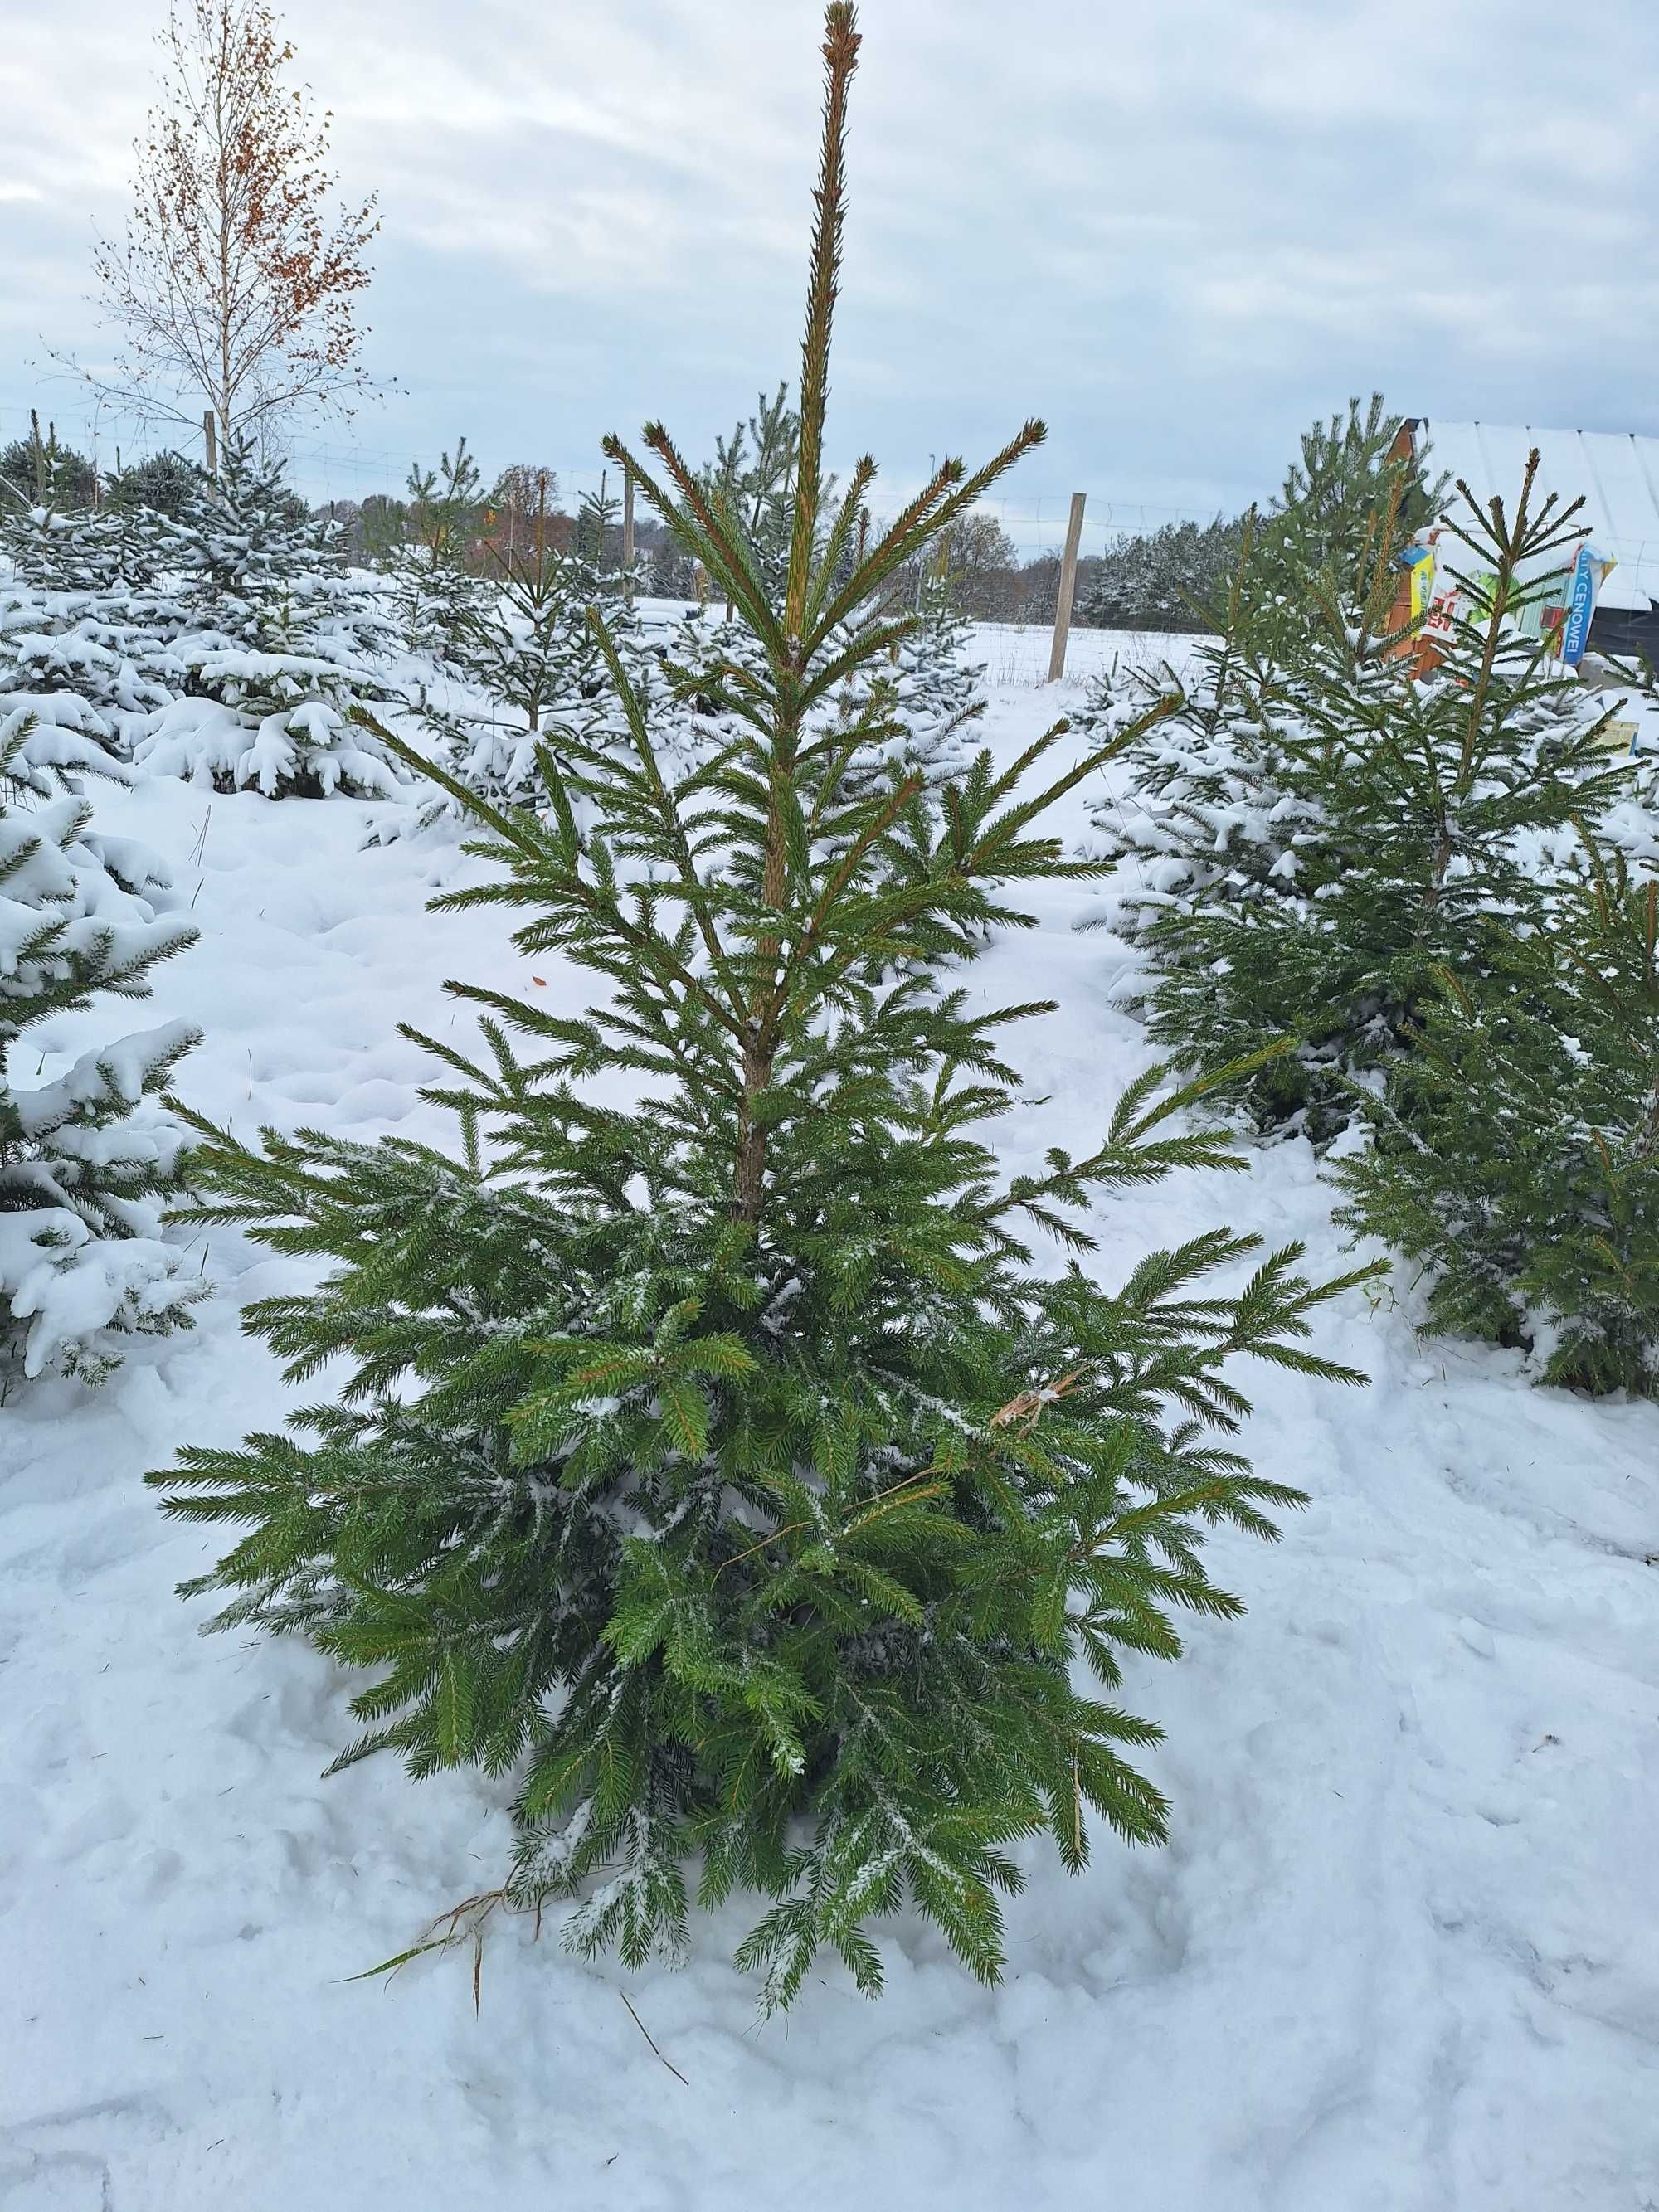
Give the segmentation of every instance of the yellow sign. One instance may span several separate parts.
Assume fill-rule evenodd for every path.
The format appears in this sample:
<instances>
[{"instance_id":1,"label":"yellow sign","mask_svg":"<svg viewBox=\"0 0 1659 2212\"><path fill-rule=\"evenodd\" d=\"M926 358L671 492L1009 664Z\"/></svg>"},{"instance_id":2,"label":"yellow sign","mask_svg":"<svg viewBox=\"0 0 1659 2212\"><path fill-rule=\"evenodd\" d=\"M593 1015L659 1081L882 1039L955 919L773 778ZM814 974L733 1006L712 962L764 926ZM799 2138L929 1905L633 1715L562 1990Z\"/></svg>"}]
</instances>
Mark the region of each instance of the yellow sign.
<instances>
[{"instance_id":1,"label":"yellow sign","mask_svg":"<svg viewBox=\"0 0 1659 2212\"><path fill-rule=\"evenodd\" d=\"M1433 581L1437 564L1435 553L1430 544L1416 544L1407 549L1401 557L1408 572L1410 592L1410 618L1413 624L1420 624L1426 616L1431 602Z\"/></svg>"}]
</instances>

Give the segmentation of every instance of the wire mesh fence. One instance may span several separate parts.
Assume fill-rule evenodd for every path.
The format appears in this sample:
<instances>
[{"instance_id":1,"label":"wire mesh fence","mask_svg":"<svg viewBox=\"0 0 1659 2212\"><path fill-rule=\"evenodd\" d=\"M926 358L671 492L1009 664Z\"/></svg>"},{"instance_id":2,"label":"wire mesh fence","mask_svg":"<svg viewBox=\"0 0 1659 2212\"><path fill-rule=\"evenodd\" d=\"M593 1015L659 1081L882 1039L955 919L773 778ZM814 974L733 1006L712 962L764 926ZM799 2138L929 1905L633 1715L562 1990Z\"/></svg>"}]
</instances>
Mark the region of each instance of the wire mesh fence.
<instances>
[{"instance_id":1,"label":"wire mesh fence","mask_svg":"<svg viewBox=\"0 0 1659 2212\"><path fill-rule=\"evenodd\" d=\"M331 438L295 440L281 445L297 489L314 504L404 497L412 462L431 464L437 455L337 434ZM59 438L105 468L168 445L199 459L203 441L199 428L141 425L93 414L74 404L58 408L53 416ZM998 523L1024 561L1058 553L1063 545L1073 487L1034 492L1023 488L1008 496L981 501L976 511ZM1099 551L1121 536L1144 534L1170 522L1212 520L1217 511L1146 503L1106 489L1089 490L1081 550ZM618 489L617 471L592 458L565 459L536 453L529 459L556 477L561 501L572 507L584 494ZM28 437L31 422L28 409L0 405L0 443ZM884 508L872 513L872 526L878 528L892 517ZM889 503L895 514L911 486L894 493ZM487 482L495 457L480 458Z\"/></svg>"},{"instance_id":2,"label":"wire mesh fence","mask_svg":"<svg viewBox=\"0 0 1659 2212\"><path fill-rule=\"evenodd\" d=\"M297 489L313 505L361 505L367 498L404 499L412 463L431 464L437 456L337 432L331 436L302 437L281 446ZM53 413L58 437L105 469L170 444L199 459L203 443L200 428L141 425L92 411L72 393ZM1107 484L1085 485L1086 501L1079 552L1085 564L1127 538L1146 536L1170 524L1210 525L1218 509L1143 501ZM1060 556L1063 546L1073 486L1037 490L1024 488L980 502L975 513L997 525L1012 546L1015 562L1024 567ZM547 468L557 482L559 504L573 512L584 495L620 490L618 473L592 457L565 459L536 454L532 465ZM1632 576L1659 576L1659 538L1622 536L1602 528L1596 532L1597 546ZM29 436L28 409L0 404L0 445ZM883 527L912 486L894 491L888 504L871 516L873 529ZM480 457L487 482L498 456Z\"/></svg>"}]
</instances>

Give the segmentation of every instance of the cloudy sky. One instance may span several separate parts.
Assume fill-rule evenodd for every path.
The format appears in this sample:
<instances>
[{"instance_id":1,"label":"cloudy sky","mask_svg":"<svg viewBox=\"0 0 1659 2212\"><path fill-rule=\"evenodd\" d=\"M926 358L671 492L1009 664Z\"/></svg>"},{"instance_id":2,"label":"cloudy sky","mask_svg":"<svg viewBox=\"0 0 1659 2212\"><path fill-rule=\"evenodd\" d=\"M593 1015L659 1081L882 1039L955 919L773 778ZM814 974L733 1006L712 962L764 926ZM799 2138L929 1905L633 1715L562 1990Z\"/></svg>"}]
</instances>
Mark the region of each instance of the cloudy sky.
<instances>
[{"instance_id":1,"label":"cloudy sky","mask_svg":"<svg viewBox=\"0 0 1659 2212\"><path fill-rule=\"evenodd\" d=\"M1234 508L1273 488L1305 421L1376 385L1407 413L1659 434L1659 0L865 0L866 59L854 92L847 276L835 364L832 457L875 451L890 491L916 481L933 453L983 453L1034 410L1050 422L1050 442L1009 485L1009 520L1024 540L1052 539L1068 491L1088 489L1092 526ZM661 412L691 453L794 363L816 128L818 0L292 0L283 10L305 78L335 116L335 151L346 187L380 194L372 363L404 389L348 424L304 425L295 434L295 470L319 494L398 489L408 462L465 433L487 466L525 458L580 479L604 432ZM92 228L118 226L164 0L56 0L9 21L0 48L0 430L36 400L72 428L86 416L76 389L41 374L43 341L94 362L109 349L88 298Z\"/></svg>"}]
</instances>

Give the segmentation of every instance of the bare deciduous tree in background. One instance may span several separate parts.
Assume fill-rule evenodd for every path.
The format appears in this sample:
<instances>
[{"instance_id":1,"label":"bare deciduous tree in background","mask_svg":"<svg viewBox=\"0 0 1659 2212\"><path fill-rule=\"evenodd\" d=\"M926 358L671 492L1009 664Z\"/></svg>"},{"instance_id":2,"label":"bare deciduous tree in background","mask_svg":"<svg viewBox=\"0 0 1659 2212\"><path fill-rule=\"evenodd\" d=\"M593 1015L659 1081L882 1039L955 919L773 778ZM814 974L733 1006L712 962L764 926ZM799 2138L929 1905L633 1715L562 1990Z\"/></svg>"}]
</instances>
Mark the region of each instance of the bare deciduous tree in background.
<instances>
[{"instance_id":1,"label":"bare deciduous tree in background","mask_svg":"<svg viewBox=\"0 0 1659 2212\"><path fill-rule=\"evenodd\" d=\"M486 520L491 538L506 547L510 556L516 556L521 544L532 541L538 527L562 550L572 533L574 523L556 507L559 488L556 471L539 465L521 462L508 465L501 473L485 501Z\"/></svg>"},{"instance_id":2,"label":"bare deciduous tree in background","mask_svg":"<svg viewBox=\"0 0 1659 2212\"><path fill-rule=\"evenodd\" d=\"M161 98L137 147L133 204L123 241L99 239L94 265L108 316L125 331L126 348L111 381L94 380L109 397L153 418L191 419L185 396L199 395L228 432L260 433L298 409L344 404L368 388L356 306L371 276L363 255L379 226L374 196L356 208L335 203L337 176L328 167L330 113L315 114L305 88L283 81L295 51L264 0L174 0L161 45Z\"/></svg>"}]
</instances>

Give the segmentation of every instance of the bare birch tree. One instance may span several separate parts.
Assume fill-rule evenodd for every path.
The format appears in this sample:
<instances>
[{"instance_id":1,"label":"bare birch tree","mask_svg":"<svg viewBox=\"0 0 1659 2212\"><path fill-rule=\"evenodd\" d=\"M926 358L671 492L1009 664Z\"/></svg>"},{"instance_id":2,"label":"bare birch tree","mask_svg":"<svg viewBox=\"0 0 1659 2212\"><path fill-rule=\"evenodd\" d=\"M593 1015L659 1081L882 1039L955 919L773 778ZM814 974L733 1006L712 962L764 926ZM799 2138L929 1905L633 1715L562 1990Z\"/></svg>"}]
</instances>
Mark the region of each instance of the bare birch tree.
<instances>
[{"instance_id":1,"label":"bare birch tree","mask_svg":"<svg viewBox=\"0 0 1659 2212\"><path fill-rule=\"evenodd\" d=\"M264 0L173 0L161 46L161 96L138 142L132 203L123 240L99 238L94 265L107 317L125 331L125 348L111 380L93 379L106 396L150 417L187 421L198 395L226 432L261 433L298 409L349 404L368 387L356 309L371 276L364 254L379 226L374 196L356 207L336 202L337 174L329 167L330 112L315 112L306 88L283 79L295 52Z\"/></svg>"}]
</instances>

